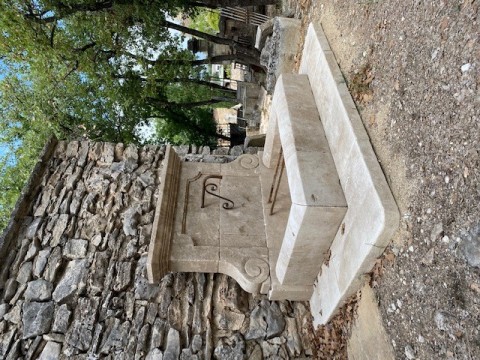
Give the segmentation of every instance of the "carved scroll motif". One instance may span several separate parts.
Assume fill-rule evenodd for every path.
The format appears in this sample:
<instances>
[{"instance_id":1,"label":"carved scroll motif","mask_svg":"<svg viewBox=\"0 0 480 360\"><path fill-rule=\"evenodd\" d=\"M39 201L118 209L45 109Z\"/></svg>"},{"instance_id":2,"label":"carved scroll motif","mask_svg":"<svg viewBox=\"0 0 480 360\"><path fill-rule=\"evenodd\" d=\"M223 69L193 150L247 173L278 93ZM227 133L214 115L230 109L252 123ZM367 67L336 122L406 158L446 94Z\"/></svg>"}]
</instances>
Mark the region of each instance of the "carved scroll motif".
<instances>
[{"instance_id":1,"label":"carved scroll motif","mask_svg":"<svg viewBox=\"0 0 480 360\"><path fill-rule=\"evenodd\" d=\"M244 268L247 275L251 278L250 281L257 283L262 283L268 278L269 274L269 267L268 263L264 260L259 258L251 258L246 261Z\"/></svg>"},{"instance_id":2,"label":"carved scroll motif","mask_svg":"<svg viewBox=\"0 0 480 360\"><path fill-rule=\"evenodd\" d=\"M246 169L253 169L259 166L259 160L258 156L249 154L244 154L239 157L239 162L240 166Z\"/></svg>"}]
</instances>

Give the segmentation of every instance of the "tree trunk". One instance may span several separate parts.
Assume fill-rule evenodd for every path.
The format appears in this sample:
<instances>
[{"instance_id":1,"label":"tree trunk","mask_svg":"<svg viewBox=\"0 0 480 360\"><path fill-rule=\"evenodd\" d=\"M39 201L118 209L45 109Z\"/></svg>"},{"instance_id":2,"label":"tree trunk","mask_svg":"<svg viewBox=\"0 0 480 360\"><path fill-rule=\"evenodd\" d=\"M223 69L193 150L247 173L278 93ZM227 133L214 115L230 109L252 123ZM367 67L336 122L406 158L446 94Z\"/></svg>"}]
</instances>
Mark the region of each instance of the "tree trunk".
<instances>
[{"instance_id":1,"label":"tree trunk","mask_svg":"<svg viewBox=\"0 0 480 360\"><path fill-rule=\"evenodd\" d=\"M231 89L221 85L204 80L197 79L193 78L186 78L182 79L178 78L175 78L170 80L166 79L156 79L155 81L158 83L191 83L201 85L215 89L221 90L221 91L229 93L236 93L236 90Z\"/></svg>"},{"instance_id":2,"label":"tree trunk","mask_svg":"<svg viewBox=\"0 0 480 360\"><path fill-rule=\"evenodd\" d=\"M214 98L207 100L191 102L183 103L179 103L167 101L149 97L151 98L147 98L148 102L159 109L179 108L188 109L201 106L210 105L221 102L225 101L225 98ZM234 98L230 100L235 100Z\"/></svg>"},{"instance_id":3,"label":"tree trunk","mask_svg":"<svg viewBox=\"0 0 480 360\"><path fill-rule=\"evenodd\" d=\"M188 34L201 38L213 43L226 45L230 46L234 54L243 54L249 56L253 58L260 58L260 51L253 46L246 46L232 39L225 38L203 32L180 25L169 21L165 21L166 27Z\"/></svg>"},{"instance_id":4,"label":"tree trunk","mask_svg":"<svg viewBox=\"0 0 480 360\"><path fill-rule=\"evenodd\" d=\"M197 60L173 59L165 59L151 60L140 57L131 53L126 53L126 55L139 59L143 61L152 65L160 64L181 65L187 65L196 66L210 64L219 64L228 61L235 61L242 64L247 65L254 65L259 67L265 70L265 68L260 64L259 59L245 55L241 54L236 54L222 55L214 56L209 58Z\"/></svg>"}]
</instances>

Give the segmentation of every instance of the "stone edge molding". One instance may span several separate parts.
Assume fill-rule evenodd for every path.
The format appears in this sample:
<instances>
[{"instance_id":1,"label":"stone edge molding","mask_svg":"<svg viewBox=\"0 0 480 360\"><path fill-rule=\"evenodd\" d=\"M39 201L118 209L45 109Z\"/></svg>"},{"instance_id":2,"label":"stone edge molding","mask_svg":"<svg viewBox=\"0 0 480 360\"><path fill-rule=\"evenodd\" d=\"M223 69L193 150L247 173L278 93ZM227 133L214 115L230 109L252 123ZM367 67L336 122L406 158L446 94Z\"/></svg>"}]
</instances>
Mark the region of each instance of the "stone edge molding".
<instances>
[{"instance_id":1,"label":"stone edge molding","mask_svg":"<svg viewBox=\"0 0 480 360\"><path fill-rule=\"evenodd\" d=\"M381 255L391 238L398 228L400 216L397 206L383 172L379 164L354 102L349 92L334 55L320 25L310 24L306 36L299 73L308 74L319 113L347 202L348 209L343 222L332 243L330 261L322 266L310 303L315 326L327 323L348 298L360 289L364 282L365 276L372 268L377 257Z\"/></svg>"},{"instance_id":2,"label":"stone edge molding","mask_svg":"<svg viewBox=\"0 0 480 360\"><path fill-rule=\"evenodd\" d=\"M22 219L26 217L32 204L33 200L37 194L41 185L40 182L57 145L58 141L56 137L51 137L47 142L41 152L34 168L17 201L7 226L4 230L0 237L0 261L3 265L0 271L0 288L3 288L4 280L8 273L9 266L4 263L6 256L12 247L16 245L16 236L18 233L23 222Z\"/></svg>"},{"instance_id":3,"label":"stone edge molding","mask_svg":"<svg viewBox=\"0 0 480 360\"><path fill-rule=\"evenodd\" d=\"M158 199L155 214L148 254L147 269L148 280L152 283L157 283L169 272L170 254L175 212L176 212L176 204L181 168L181 160L174 150L171 146L167 146L160 181L160 186Z\"/></svg>"}]
</instances>

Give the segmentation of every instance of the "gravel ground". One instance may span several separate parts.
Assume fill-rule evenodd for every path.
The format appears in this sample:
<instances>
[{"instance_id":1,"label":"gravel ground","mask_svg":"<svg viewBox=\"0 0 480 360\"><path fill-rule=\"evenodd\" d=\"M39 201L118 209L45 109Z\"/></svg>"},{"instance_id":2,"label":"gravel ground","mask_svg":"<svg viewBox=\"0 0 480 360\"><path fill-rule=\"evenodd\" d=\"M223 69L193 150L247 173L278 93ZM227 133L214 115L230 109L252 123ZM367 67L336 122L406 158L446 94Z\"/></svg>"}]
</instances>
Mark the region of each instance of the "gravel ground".
<instances>
[{"instance_id":1,"label":"gravel ground","mask_svg":"<svg viewBox=\"0 0 480 360\"><path fill-rule=\"evenodd\" d=\"M283 7L292 9L305 26L311 22L321 23L349 86L402 215L400 228L386 252L388 261L382 262L382 276L373 281L386 329L390 337L398 359L480 359L480 74L480 26L478 17L480 4L478 0L435 0L431 1L355 0L290 0Z\"/></svg>"}]
</instances>

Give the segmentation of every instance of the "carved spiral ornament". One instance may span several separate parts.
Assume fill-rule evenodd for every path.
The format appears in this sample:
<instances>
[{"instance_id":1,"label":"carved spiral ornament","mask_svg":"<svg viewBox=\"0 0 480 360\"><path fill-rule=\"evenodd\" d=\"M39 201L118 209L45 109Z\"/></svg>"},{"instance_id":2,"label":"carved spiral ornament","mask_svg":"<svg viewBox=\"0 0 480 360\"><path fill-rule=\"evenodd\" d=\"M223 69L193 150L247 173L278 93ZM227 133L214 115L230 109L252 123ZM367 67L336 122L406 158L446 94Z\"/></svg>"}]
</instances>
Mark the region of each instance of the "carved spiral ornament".
<instances>
[{"instance_id":1,"label":"carved spiral ornament","mask_svg":"<svg viewBox=\"0 0 480 360\"><path fill-rule=\"evenodd\" d=\"M253 169L259 166L259 160L258 156L249 154L244 154L239 157L239 162L240 166L246 169Z\"/></svg>"},{"instance_id":2,"label":"carved spiral ornament","mask_svg":"<svg viewBox=\"0 0 480 360\"><path fill-rule=\"evenodd\" d=\"M268 263L264 260L259 258L251 258L246 261L245 266L245 271L250 278L251 276L251 281L255 283L262 283L268 278L269 274L269 267Z\"/></svg>"}]
</instances>

